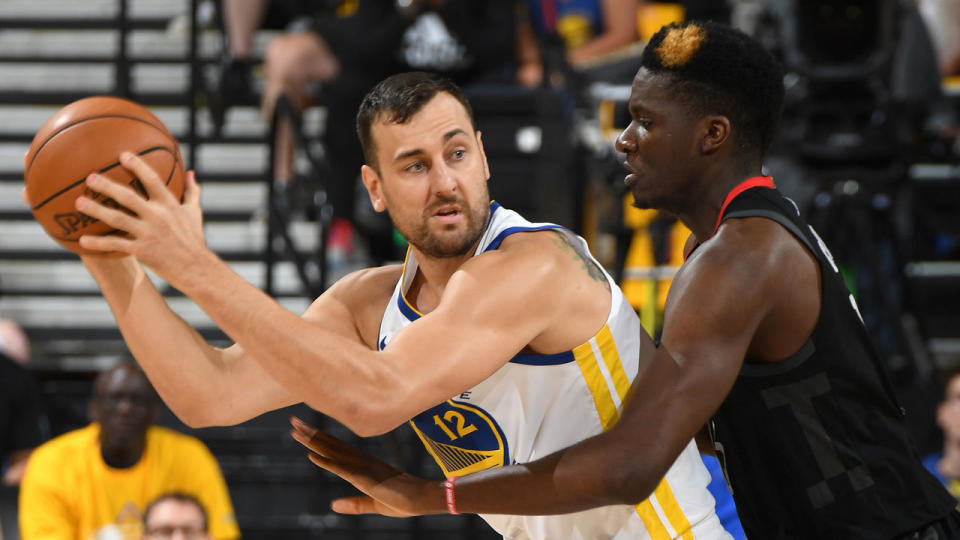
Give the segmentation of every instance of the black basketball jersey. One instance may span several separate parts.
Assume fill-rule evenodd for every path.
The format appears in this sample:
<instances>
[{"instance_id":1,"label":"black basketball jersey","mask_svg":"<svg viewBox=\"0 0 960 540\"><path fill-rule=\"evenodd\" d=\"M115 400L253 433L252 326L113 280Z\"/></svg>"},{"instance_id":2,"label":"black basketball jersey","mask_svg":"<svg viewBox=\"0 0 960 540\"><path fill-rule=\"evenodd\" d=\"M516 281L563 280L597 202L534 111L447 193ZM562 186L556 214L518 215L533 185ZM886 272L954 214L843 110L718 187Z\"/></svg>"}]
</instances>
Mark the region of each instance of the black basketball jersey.
<instances>
[{"instance_id":1,"label":"black basketball jersey","mask_svg":"<svg viewBox=\"0 0 960 540\"><path fill-rule=\"evenodd\" d=\"M755 186L735 196L721 212L721 220L750 217L770 218L791 232L817 259L821 272L822 294L819 318L809 340L793 356L773 364L744 364L732 389L710 423L711 433L726 473L743 527L750 539L888 539L946 516L957 503L924 468L905 427L905 414L894 395L885 368L871 342L853 297L843 282L832 256L815 231L800 219L796 205L775 189Z\"/></svg>"}]
</instances>

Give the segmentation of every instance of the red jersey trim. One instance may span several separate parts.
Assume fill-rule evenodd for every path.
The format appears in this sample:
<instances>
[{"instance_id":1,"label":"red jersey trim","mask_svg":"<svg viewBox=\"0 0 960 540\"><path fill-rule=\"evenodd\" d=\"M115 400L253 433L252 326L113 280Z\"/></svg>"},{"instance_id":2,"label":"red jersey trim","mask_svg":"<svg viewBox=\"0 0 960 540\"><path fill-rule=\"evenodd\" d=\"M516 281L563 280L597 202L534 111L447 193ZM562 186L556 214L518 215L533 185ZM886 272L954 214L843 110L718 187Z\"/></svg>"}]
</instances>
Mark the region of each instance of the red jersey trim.
<instances>
[{"instance_id":1,"label":"red jersey trim","mask_svg":"<svg viewBox=\"0 0 960 540\"><path fill-rule=\"evenodd\" d=\"M731 190L726 197L722 205L712 234L715 234L721 224L724 213L727 207L732 201L735 198L746 190L756 187L762 187L774 189L775 187L772 177L768 176L757 176L746 179Z\"/></svg>"},{"instance_id":2,"label":"red jersey trim","mask_svg":"<svg viewBox=\"0 0 960 540\"><path fill-rule=\"evenodd\" d=\"M721 207L712 235L715 234L721 224L724 213L729 204L740 194L749 189L756 187L762 187L774 189L775 187L772 177L768 176L757 176L746 179L731 190L726 197ZM700 245L701 241L698 240L697 244L683 257L685 262Z\"/></svg>"}]
</instances>

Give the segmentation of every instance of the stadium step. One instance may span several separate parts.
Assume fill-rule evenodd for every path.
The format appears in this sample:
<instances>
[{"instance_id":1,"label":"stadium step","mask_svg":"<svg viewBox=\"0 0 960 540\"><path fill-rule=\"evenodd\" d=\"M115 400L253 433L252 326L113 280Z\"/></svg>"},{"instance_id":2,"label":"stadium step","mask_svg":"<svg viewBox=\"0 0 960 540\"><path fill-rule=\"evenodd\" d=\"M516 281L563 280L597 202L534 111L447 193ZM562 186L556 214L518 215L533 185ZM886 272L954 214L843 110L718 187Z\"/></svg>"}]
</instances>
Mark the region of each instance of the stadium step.
<instances>
[{"instance_id":1,"label":"stadium step","mask_svg":"<svg viewBox=\"0 0 960 540\"><path fill-rule=\"evenodd\" d=\"M266 224L262 219L245 222L218 222L206 223L204 227L208 246L214 251L232 259L258 259L265 248ZM4 237L4 251L13 251L21 253L37 253L62 252L64 248L58 244L34 221L0 221L0 232ZM311 222L299 221L290 224L289 230L300 251L311 252L317 248L317 225Z\"/></svg>"},{"instance_id":2,"label":"stadium step","mask_svg":"<svg viewBox=\"0 0 960 540\"><path fill-rule=\"evenodd\" d=\"M0 312L18 321L26 328L45 326L64 329L75 328L103 328L112 329L116 327L116 322L105 299L100 296L79 298L59 296L27 296L5 295L0 298ZM170 308L190 325L199 328L214 328L212 321L199 307L186 297L167 297L166 301ZM292 312L300 315L310 303L307 299L299 297L279 298L278 302Z\"/></svg>"},{"instance_id":3,"label":"stadium step","mask_svg":"<svg viewBox=\"0 0 960 540\"><path fill-rule=\"evenodd\" d=\"M0 289L4 295L28 295L100 296L97 284L83 266L78 257L74 256L67 260L50 260L46 261L26 260L0 260ZM274 288L276 296L300 296L302 287L294 265L288 261L277 264L274 270ZM228 261L228 266L247 281L258 287L263 287L265 278L265 266L259 261ZM148 270L151 280L159 290L169 292L167 284ZM349 270L344 266L340 272L334 272L332 278Z\"/></svg>"}]
</instances>

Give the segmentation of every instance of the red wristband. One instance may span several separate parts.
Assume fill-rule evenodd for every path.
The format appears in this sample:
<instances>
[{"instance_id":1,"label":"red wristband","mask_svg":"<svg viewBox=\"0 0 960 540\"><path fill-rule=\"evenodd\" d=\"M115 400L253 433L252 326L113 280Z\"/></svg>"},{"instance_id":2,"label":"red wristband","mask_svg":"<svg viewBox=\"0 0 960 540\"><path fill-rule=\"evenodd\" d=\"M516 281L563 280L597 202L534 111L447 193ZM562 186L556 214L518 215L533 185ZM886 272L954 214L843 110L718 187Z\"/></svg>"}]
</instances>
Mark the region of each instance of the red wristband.
<instances>
[{"instance_id":1,"label":"red wristband","mask_svg":"<svg viewBox=\"0 0 960 540\"><path fill-rule=\"evenodd\" d=\"M455 483L458 477L454 476L451 476L444 481L445 498L447 509L450 514L459 514L456 508L454 489Z\"/></svg>"}]
</instances>

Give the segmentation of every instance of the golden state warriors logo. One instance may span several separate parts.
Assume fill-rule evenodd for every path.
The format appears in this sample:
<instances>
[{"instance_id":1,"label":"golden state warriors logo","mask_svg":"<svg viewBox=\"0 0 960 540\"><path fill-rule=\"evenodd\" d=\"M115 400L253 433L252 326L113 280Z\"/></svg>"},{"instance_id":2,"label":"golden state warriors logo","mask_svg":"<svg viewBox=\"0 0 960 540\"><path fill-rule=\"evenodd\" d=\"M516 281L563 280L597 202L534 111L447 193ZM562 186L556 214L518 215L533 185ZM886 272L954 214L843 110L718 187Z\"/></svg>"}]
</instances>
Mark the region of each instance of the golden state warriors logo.
<instances>
[{"instance_id":1,"label":"golden state warriors logo","mask_svg":"<svg viewBox=\"0 0 960 540\"><path fill-rule=\"evenodd\" d=\"M441 468L445 476L459 476L490 468L502 466L509 462L509 455L507 441L502 431L490 415L480 408L469 404L449 400L414 417L410 422L412 427Z\"/></svg>"}]
</instances>

